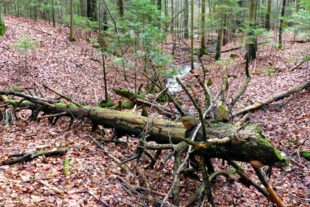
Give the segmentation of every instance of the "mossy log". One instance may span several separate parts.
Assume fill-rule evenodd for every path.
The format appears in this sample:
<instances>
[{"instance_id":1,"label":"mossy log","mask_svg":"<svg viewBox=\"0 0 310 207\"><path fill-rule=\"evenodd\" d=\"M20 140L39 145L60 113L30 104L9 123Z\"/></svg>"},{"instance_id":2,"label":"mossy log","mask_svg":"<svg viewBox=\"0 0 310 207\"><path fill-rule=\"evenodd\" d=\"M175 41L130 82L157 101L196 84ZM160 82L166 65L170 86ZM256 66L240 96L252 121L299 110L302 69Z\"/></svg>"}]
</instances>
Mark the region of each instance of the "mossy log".
<instances>
[{"instance_id":1,"label":"mossy log","mask_svg":"<svg viewBox=\"0 0 310 207\"><path fill-rule=\"evenodd\" d=\"M28 108L34 111L39 110L48 114L57 114L65 112L76 118L87 118L97 125L101 125L106 128L113 128L125 134L132 135L138 138L143 132L147 131L147 141L154 141L160 144L167 144L171 143L176 144L185 140L186 130L181 122L174 122L161 119L140 116L132 113L113 110L96 107L84 106L77 106L73 104L67 104L60 102L57 103L50 101L40 99L40 103L37 103L34 96L31 101L25 100L19 100L9 99L5 96L1 96L4 103L16 107ZM221 158L239 161L250 162L254 160L260 162L265 165L279 166L284 166L289 163L287 157L272 145L263 135L260 127L252 125L244 127L237 126L225 123L212 123L213 128L207 127L207 140L229 138L229 142L219 143L199 143L197 142L191 143L197 151L201 151L209 158ZM20 95L19 93L10 91L0 91L0 94L7 95Z\"/></svg>"},{"instance_id":2,"label":"mossy log","mask_svg":"<svg viewBox=\"0 0 310 207\"><path fill-rule=\"evenodd\" d=\"M300 156L305 158L306 160L310 161L310 152L306 150L301 150L300 152Z\"/></svg>"}]
</instances>

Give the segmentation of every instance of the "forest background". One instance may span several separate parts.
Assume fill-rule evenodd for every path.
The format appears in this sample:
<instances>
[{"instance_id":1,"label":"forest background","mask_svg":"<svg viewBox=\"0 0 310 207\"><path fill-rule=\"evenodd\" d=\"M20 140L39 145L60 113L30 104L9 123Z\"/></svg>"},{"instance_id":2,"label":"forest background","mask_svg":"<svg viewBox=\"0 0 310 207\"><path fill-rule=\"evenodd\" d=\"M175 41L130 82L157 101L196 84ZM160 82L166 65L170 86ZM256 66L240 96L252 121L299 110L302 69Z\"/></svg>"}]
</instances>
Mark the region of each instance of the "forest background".
<instances>
[{"instance_id":1,"label":"forest background","mask_svg":"<svg viewBox=\"0 0 310 207\"><path fill-rule=\"evenodd\" d=\"M309 82L309 58L310 5L309 1L275 0L161 1L136 0L126 1L82 0L78 1L46 0L0 0L0 32L1 36L0 83L1 89L22 92L37 90L45 84L84 105L95 106L113 102L116 106L107 106L129 111L139 115L145 108L115 94L114 89L124 88L135 94L146 94L148 99L172 111L175 107L154 82L164 88L174 75L182 74L181 80L204 111L205 107L204 91L197 81L197 74L208 87L213 97L221 90L221 98L215 101L210 118L220 104L229 111L229 123L236 123L240 117L233 115L234 111L254 103L261 103L266 99L300 84ZM7 159L13 154L70 146L71 150L61 157L41 157L29 162L1 166L1 190L0 203L6 206L29 206L45 204L52 206L108 206L169 205L160 203L168 193L173 182L173 158L163 166L159 164L152 169L146 168L151 161L144 155L137 164L134 160L121 165L114 159L124 161L134 155L139 140L129 139L127 145L105 142L103 152L88 138L91 125L77 119L69 129L68 118L62 118L53 126L44 117L38 124L27 119L32 112L28 110L17 111L3 103L1 107L1 162ZM292 166L285 172L275 168L269 181L286 206L308 206L310 193L309 163L300 155L309 150L310 120L309 89L302 88L293 95L280 101L264 104L250 114L250 124L259 124L274 146L287 154ZM230 182L226 177L219 177L212 185L214 204L218 206L239 206L268 205L268 200L254 188L247 188L239 182ZM167 199L176 205L185 205L203 178L198 172L199 180L181 177L179 201ZM173 95L184 110L200 117L197 109L184 91L177 88ZM233 171L231 166L223 165L221 159L213 159L215 170ZM250 164L243 163L242 167L256 182L255 173ZM104 136L93 132L92 137L110 139L114 132L107 129ZM148 111L150 117L165 117L151 107ZM46 98L54 98L56 94L44 91ZM204 199L196 205L209 205ZM232 173L233 180L239 180L237 173ZM131 193L126 184L135 189ZM119 140L126 142L126 135ZM64 171L69 168L70 176ZM164 154L157 159L164 160Z\"/></svg>"}]
</instances>

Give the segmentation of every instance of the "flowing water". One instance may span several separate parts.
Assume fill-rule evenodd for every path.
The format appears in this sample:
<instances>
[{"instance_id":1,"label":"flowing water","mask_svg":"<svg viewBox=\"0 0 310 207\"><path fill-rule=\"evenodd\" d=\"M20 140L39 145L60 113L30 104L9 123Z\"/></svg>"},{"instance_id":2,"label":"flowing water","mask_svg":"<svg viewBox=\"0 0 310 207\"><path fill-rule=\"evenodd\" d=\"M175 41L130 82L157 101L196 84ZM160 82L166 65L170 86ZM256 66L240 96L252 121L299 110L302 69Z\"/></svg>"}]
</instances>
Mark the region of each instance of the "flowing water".
<instances>
[{"instance_id":1,"label":"flowing water","mask_svg":"<svg viewBox=\"0 0 310 207\"><path fill-rule=\"evenodd\" d=\"M184 66L177 75L172 76L172 77L167 79L166 87L167 87L169 92L172 94L177 92L182 91L182 87L180 86L176 80L176 76L177 77L180 79L186 75L187 74L188 74L191 69L191 66L189 65L185 66ZM194 63L195 68L198 64L199 63Z\"/></svg>"}]
</instances>

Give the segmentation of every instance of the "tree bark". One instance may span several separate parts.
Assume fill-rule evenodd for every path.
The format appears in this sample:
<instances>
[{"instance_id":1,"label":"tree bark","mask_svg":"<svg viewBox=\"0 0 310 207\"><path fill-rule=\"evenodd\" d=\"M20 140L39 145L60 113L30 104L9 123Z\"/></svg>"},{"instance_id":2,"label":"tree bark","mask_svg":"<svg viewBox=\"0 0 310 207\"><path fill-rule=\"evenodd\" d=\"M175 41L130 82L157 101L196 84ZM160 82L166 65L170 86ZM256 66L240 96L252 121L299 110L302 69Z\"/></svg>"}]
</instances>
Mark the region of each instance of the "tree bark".
<instances>
[{"instance_id":1,"label":"tree bark","mask_svg":"<svg viewBox=\"0 0 310 207\"><path fill-rule=\"evenodd\" d=\"M72 42L74 41L73 32L74 31L73 28L74 27L73 24L74 26L73 15L74 15L73 10L74 12L73 7L73 0L70 0L70 28L69 41Z\"/></svg>"},{"instance_id":2,"label":"tree bark","mask_svg":"<svg viewBox=\"0 0 310 207\"><path fill-rule=\"evenodd\" d=\"M201 56L206 53L205 38L205 27L206 11L206 0L202 0L201 5L201 37L200 54Z\"/></svg>"},{"instance_id":3,"label":"tree bark","mask_svg":"<svg viewBox=\"0 0 310 207\"><path fill-rule=\"evenodd\" d=\"M254 60L256 58L257 46L257 38L255 34L254 35L254 31L256 23L256 13L255 15L256 7L256 0L250 0L249 5L249 28L247 44L246 46L248 51L247 52L246 58L250 60Z\"/></svg>"},{"instance_id":4,"label":"tree bark","mask_svg":"<svg viewBox=\"0 0 310 207\"><path fill-rule=\"evenodd\" d=\"M32 152L20 154L16 154L9 156L12 157L18 157L13 159L7 160L5 160L0 163L0 165L12 165L18 163L30 161L40 156L57 156L65 154L66 152L70 150L69 146L64 148L48 150L43 150L36 152Z\"/></svg>"},{"instance_id":5,"label":"tree bark","mask_svg":"<svg viewBox=\"0 0 310 207\"><path fill-rule=\"evenodd\" d=\"M95 17L97 16L96 13L96 0L87 0L87 17L91 19L92 21L96 21L97 18Z\"/></svg>"},{"instance_id":6,"label":"tree bark","mask_svg":"<svg viewBox=\"0 0 310 207\"><path fill-rule=\"evenodd\" d=\"M84 17L87 17L87 4L86 0L79 0L80 4L80 15Z\"/></svg>"},{"instance_id":7,"label":"tree bark","mask_svg":"<svg viewBox=\"0 0 310 207\"><path fill-rule=\"evenodd\" d=\"M14 107L28 108L35 112L42 111L48 114L58 114L67 112L66 116L70 116L71 118L90 119L96 125L101 125L106 128L113 128L122 134L138 137L147 130L147 137L146 141L154 141L160 144L176 144L185 141L196 149L198 153L202 153L208 158L220 158L248 162L255 160L260 162L265 165L282 166L288 163L287 157L275 148L272 145L262 134L261 129L257 126L252 125L244 127L241 127L225 123L212 123L212 128L205 126L207 142L195 142L185 138L185 134L193 133L186 130L181 123L177 122L168 121L164 119L157 119L140 116L127 112L106 109L97 107L83 106L78 106L74 104L67 104L60 102L56 102L51 100L41 99L13 91L0 91L1 97L3 102ZM5 95L11 95L23 97L23 100L8 99Z\"/></svg>"},{"instance_id":8,"label":"tree bark","mask_svg":"<svg viewBox=\"0 0 310 207\"><path fill-rule=\"evenodd\" d=\"M189 7L188 0L184 0L184 38L188 39L189 37L189 31L188 27L189 23Z\"/></svg>"},{"instance_id":9,"label":"tree bark","mask_svg":"<svg viewBox=\"0 0 310 207\"><path fill-rule=\"evenodd\" d=\"M281 11L280 25L279 30L279 44L278 48L281 49L282 49L282 44L283 40L282 42L283 25L284 21L283 18L285 14L286 0L283 0L283 3Z\"/></svg>"},{"instance_id":10,"label":"tree bark","mask_svg":"<svg viewBox=\"0 0 310 207\"><path fill-rule=\"evenodd\" d=\"M191 70L194 70L194 0L191 0L191 15L190 19L191 23L190 32L190 41L191 39L190 43L191 51L190 55L191 65Z\"/></svg>"},{"instance_id":11,"label":"tree bark","mask_svg":"<svg viewBox=\"0 0 310 207\"><path fill-rule=\"evenodd\" d=\"M296 0L296 11L297 13L300 9L300 0Z\"/></svg>"},{"instance_id":12,"label":"tree bark","mask_svg":"<svg viewBox=\"0 0 310 207\"><path fill-rule=\"evenodd\" d=\"M220 12L219 17L219 22L220 20L219 27L217 29L217 38L216 49L215 60L219 60L221 57L221 50L223 34L223 16L225 15L221 13L223 12ZM220 3L218 4L222 4L222 0L218 2Z\"/></svg>"},{"instance_id":13,"label":"tree bark","mask_svg":"<svg viewBox=\"0 0 310 207\"><path fill-rule=\"evenodd\" d=\"M265 24L265 28L268 30L270 30L270 23L271 9L272 0L268 0L267 6L267 10Z\"/></svg>"}]
</instances>

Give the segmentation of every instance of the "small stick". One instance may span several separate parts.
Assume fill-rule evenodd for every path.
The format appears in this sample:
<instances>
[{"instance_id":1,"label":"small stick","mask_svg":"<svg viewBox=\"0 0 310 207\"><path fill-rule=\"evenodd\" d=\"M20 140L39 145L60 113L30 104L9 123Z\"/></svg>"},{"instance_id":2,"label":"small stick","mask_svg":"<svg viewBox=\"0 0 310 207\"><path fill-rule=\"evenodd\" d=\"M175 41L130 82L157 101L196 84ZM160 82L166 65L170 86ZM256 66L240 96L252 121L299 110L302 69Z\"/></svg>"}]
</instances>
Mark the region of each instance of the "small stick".
<instances>
[{"instance_id":1,"label":"small stick","mask_svg":"<svg viewBox=\"0 0 310 207\"><path fill-rule=\"evenodd\" d=\"M34 134L25 135L19 134L15 134L18 136L22 136L23 138L27 138L35 136L36 136L38 135L34 133Z\"/></svg>"},{"instance_id":2,"label":"small stick","mask_svg":"<svg viewBox=\"0 0 310 207\"><path fill-rule=\"evenodd\" d=\"M166 95L167 95L169 99L171 99L174 104L176 108L183 117L185 115L185 113L182 109L181 107L170 94L165 91L164 91ZM145 73L143 72L142 74L148 79L154 83L160 90L164 90L159 86L161 85L158 84L153 80Z\"/></svg>"},{"instance_id":3,"label":"small stick","mask_svg":"<svg viewBox=\"0 0 310 207\"><path fill-rule=\"evenodd\" d=\"M65 99L71 102L77 106L79 106L80 108L81 105L75 102L70 98L64 95L63 95L55 90L48 87L47 85L43 84L43 86L44 88L49 90L54 93L60 96L60 97Z\"/></svg>"},{"instance_id":4,"label":"small stick","mask_svg":"<svg viewBox=\"0 0 310 207\"><path fill-rule=\"evenodd\" d=\"M45 98L44 97L40 89L36 83L34 83L34 91L36 95L37 93L36 89L37 90L38 90L40 94L41 98Z\"/></svg>"},{"instance_id":5,"label":"small stick","mask_svg":"<svg viewBox=\"0 0 310 207\"><path fill-rule=\"evenodd\" d=\"M87 193L91 196L96 200L102 204L104 204L102 205L108 207L110 205L108 205L103 201L91 192L88 190L83 190L75 192L78 193Z\"/></svg>"},{"instance_id":6,"label":"small stick","mask_svg":"<svg viewBox=\"0 0 310 207\"><path fill-rule=\"evenodd\" d=\"M65 116L70 114L67 112L61 112L61 113L46 115L42 116L38 116L37 119L47 118L61 116Z\"/></svg>"},{"instance_id":7,"label":"small stick","mask_svg":"<svg viewBox=\"0 0 310 207\"><path fill-rule=\"evenodd\" d=\"M55 192L61 194L62 196L65 192L65 191L58 188L54 186L53 186L45 181L41 180L38 180L36 181L50 188L55 191Z\"/></svg>"}]
</instances>

